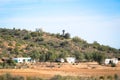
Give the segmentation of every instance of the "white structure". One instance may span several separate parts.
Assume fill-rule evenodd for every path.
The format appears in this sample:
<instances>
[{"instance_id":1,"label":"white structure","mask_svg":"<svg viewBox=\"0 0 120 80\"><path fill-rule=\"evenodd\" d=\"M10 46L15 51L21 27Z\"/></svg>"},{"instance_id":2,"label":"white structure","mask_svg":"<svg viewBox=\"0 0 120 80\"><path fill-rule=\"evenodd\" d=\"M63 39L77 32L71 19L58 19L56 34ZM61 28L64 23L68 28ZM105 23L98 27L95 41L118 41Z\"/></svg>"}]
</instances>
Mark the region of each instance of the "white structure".
<instances>
[{"instance_id":1,"label":"white structure","mask_svg":"<svg viewBox=\"0 0 120 80\"><path fill-rule=\"evenodd\" d=\"M118 59L116 58L112 58L114 59L105 59L105 64L107 65L111 63L117 64L118 63Z\"/></svg>"},{"instance_id":2,"label":"white structure","mask_svg":"<svg viewBox=\"0 0 120 80\"><path fill-rule=\"evenodd\" d=\"M68 63L75 63L76 59L75 57L67 57L66 60Z\"/></svg>"},{"instance_id":3,"label":"white structure","mask_svg":"<svg viewBox=\"0 0 120 80\"><path fill-rule=\"evenodd\" d=\"M63 63L66 61L62 58L59 58L55 61Z\"/></svg>"},{"instance_id":4,"label":"white structure","mask_svg":"<svg viewBox=\"0 0 120 80\"><path fill-rule=\"evenodd\" d=\"M27 58L13 58L14 61L18 63L27 63L31 62L31 58L29 57Z\"/></svg>"}]
</instances>

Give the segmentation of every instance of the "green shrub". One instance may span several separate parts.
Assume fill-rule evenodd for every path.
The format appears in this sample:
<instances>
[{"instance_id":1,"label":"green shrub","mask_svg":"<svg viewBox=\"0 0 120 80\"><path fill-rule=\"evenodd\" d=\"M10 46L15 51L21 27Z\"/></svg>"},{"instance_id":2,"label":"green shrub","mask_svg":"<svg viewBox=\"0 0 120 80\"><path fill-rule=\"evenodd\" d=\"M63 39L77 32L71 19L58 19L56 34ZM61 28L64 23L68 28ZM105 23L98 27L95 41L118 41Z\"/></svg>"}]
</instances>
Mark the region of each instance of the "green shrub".
<instances>
[{"instance_id":1,"label":"green shrub","mask_svg":"<svg viewBox=\"0 0 120 80\"><path fill-rule=\"evenodd\" d=\"M44 38L40 37L38 39L37 37L35 41L37 42L44 41Z\"/></svg>"},{"instance_id":2,"label":"green shrub","mask_svg":"<svg viewBox=\"0 0 120 80\"><path fill-rule=\"evenodd\" d=\"M116 74L115 73L114 78L115 80L119 80L119 76Z\"/></svg>"},{"instance_id":3,"label":"green shrub","mask_svg":"<svg viewBox=\"0 0 120 80\"><path fill-rule=\"evenodd\" d=\"M5 74L4 74L0 76L0 80L24 80L24 77L18 76L12 76L11 74L7 73Z\"/></svg>"},{"instance_id":4,"label":"green shrub","mask_svg":"<svg viewBox=\"0 0 120 80\"><path fill-rule=\"evenodd\" d=\"M13 46L12 42L9 42L8 46Z\"/></svg>"},{"instance_id":5,"label":"green shrub","mask_svg":"<svg viewBox=\"0 0 120 80\"><path fill-rule=\"evenodd\" d=\"M116 67L116 64L115 63L111 63L111 67Z\"/></svg>"},{"instance_id":6,"label":"green shrub","mask_svg":"<svg viewBox=\"0 0 120 80\"><path fill-rule=\"evenodd\" d=\"M25 80L44 80L42 78L36 77L27 77L27 79Z\"/></svg>"},{"instance_id":7,"label":"green shrub","mask_svg":"<svg viewBox=\"0 0 120 80\"><path fill-rule=\"evenodd\" d=\"M104 80L106 78L104 76L100 76L99 78L100 80Z\"/></svg>"},{"instance_id":8,"label":"green shrub","mask_svg":"<svg viewBox=\"0 0 120 80\"><path fill-rule=\"evenodd\" d=\"M109 80L113 80L113 77L111 76L107 76L107 79Z\"/></svg>"},{"instance_id":9,"label":"green shrub","mask_svg":"<svg viewBox=\"0 0 120 80\"><path fill-rule=\"evenodd\" d=\"M49 80L62 80L62 76L58 75L55 75L54 77Z\"/></svg>"}]
</instances>

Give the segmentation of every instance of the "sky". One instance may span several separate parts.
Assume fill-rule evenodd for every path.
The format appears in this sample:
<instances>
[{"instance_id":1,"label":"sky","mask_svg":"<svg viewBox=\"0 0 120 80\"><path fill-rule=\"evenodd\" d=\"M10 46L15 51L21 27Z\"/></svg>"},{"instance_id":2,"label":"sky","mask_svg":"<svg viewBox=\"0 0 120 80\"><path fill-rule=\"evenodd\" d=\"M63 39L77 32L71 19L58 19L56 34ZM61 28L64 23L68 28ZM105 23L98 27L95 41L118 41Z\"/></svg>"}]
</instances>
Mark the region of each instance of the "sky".
<instances>
[{"instance_id":1,"label":"sky","mask_svg":"<svg viewBox=\"0 0 120 80\"><path fill-rule=\"evenodd\" d=\"M110 46L115 48L120 49L120 0L0 0L0 28L17 28L30 30L34 30L37 28L42 28L44 31L52 33L62 33L63 28L65 31L70 33L72 37L77 36L85 40L89 43L94 43L92 42L96 41L101 44Z\"/></svg>"}]
</instances>

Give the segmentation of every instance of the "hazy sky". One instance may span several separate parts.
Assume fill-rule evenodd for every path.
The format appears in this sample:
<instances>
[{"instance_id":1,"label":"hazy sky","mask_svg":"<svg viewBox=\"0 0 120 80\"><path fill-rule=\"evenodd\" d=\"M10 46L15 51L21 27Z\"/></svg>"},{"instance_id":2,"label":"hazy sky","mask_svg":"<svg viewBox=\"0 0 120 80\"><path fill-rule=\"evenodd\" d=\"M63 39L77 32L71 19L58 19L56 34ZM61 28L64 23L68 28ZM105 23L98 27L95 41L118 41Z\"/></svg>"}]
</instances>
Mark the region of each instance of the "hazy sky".
<instances>
[{"instance_id":1,"label":"hazy sky","mask_svg":"<svg viewBox=\"0 0 120 80\"><path fill-rule=\"evenodd\" d=\"M120 48L120 0L0 0L0 27L3 28L14 28L12 27L24 29L35 30L35 28L42 28L44 31L52 33L62 33L63 28L64 29L72 35L70 36L78 36L90 43L94 41L96 41L102 44L112 46L110 47Z\"/></svg>"}]
</instances>

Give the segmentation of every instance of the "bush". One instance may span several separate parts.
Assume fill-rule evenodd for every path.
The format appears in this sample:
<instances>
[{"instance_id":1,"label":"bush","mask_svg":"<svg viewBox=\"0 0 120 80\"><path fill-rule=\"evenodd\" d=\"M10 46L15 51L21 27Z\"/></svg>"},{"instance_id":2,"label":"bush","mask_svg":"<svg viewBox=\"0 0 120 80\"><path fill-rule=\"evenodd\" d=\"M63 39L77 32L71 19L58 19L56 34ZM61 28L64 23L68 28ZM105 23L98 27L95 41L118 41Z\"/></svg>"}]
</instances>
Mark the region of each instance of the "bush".
<instances>
[{"instance_id":1,"label":"bush","mask_svg":"<svg viewBox=\"0 0 120 80\"><path fill-rule=\"evenodd\" d=\"M119 76L116 74L115 73L114 78L115 80L119 80Z\"/></svg>"},{"instance_id":2,"label":"bush","mask_svg":"<svg viewBox=\"0 0 120 80\"><path fill-rule=\"evenodd\" d=\"M12 42L9 42L8 46L13 46Z\"/></svg>"},{"instance_id":3,"label":"bush","mask_svg":"<svg viewBox=\"0 0 120 80\"><path fill-rule=\"evenodd\" d=\"M116 67L116 64L115 63L111 63L111 67Z\"/></svg>"},{"instance_id":4,"label":"bush","mask_svg":"<svg viewBox=\"0 0 120 80\"><path fill-rule=\"evenodd\" d=\"M50 79L51 80L96 80L96 78L92 77L84 77L72 76L63 76L57 75Z\"/></svg>"},{"instance_id":5,"label":"bush","mask_svg":"<svg viewBox=\"0 0 120 80\"><path fill-rule=\"evenodd\" d=\"M99 78L100 80L104 80L106 78L104 76L100 76Z\"/></svg>"},{"instance_id":6,"label":"bush","mask_svg":"<svg viewBox=\"0 0 120 80\"><path fill-rule=\"evenodd\" d=\"M31 36L33 37L37 37L38 36L38 32L31 32Z\"/></svg>"},{"instance_id":7,"label":"bush","mask_svg":"<svg viewBox=\"0 0 120 80\"><path fill-rule=\"evenodd\" d=\"M70 34L68 33L67 32L64 36L64 38L69 39L70 38Z\"/></svg>"},{"instance_id":8,"label":"bush","mask_svg":"<svg viewBox=\"0 0 120 80\"><path fill-rule=\"evenodd\" d=\"M43 79L36 77L27 77L27 79L25 80L43 80Z\"/></svg>"},{"instance_id":9,"label":"bush","mask_svg":"<svg viewBox=\"0 0 120 80\"><path fill-rule=\"evenodd\" d=\"M25 40L31 39L31 35L30 34L26 34L24 37L24 41Z\"/></svg>"},{"instance_id":10,"label":"bush","mask_svg":"<svg viewBox=\"0 0 120 80\"><path fill-rule=\"evenodd\" d=\"M113 77L111 76L107 76L107 79L109 80L113 80Z\"/></svg>"},{"instance_id":11,"label":"bush","mask_svg":"<svg viewBox=\"0 0 120 80\"><path fill-rule=\"evenodd\" d=\"M58 75L55 76L49 80L62 80L62 76Z\"/></svg>"},{"instance_id":12,"label":"bush","mask_svg":"<svg viewBox=\"0 0 120 80\"><path fill-rule=\"evenodd\" d=\"M43 41L45 40L41 37L40 37L35 40L36 42Z\"/></svg>"},{"instance_id":13,"label":"bush","mask_svg":"<svg viewBox=\"0 0 120 80\"><path fill-rule=\"evenodd\" d=\"M24 78L20 76L12 76L11 74L7 73L5 74L4 74L0 76L0 80L24 80Z\"/></svg>"},{"instance_id":14,"label":"bush","mask_svg":"<svg viewBox=\"0 0 120 80\"><path fill-rule=\"evenodd\" d=\"M11 60L13 59L9 59L1 63L0 64L0 68L14 68L16 65L15 61Z\"/></svg>"},{"instance_id":15,"label":"bush","mask_svg":"<svg viewBox=\"0 0 120 80\"><path fill-rule=\"evenodd\" d=\"M24 77L20 76L12 76L11 74L7 73L6 74L0 75L0 80L42 80L44 80L38 77L26 77L26 79Z\"/></svg>"}]
</instances>

